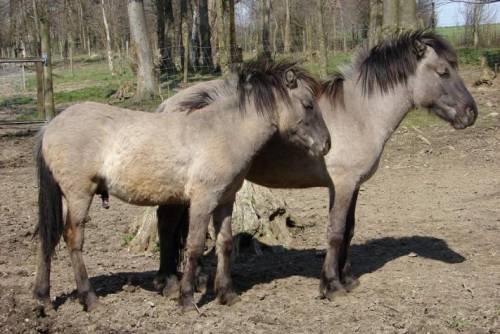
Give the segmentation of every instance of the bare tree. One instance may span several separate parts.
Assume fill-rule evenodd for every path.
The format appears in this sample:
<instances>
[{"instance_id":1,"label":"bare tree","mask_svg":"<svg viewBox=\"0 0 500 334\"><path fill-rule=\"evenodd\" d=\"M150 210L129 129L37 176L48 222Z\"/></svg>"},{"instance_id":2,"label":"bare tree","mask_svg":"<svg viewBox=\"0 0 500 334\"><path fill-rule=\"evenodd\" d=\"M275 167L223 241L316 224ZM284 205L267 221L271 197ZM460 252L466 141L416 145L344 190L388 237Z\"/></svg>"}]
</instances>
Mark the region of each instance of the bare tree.
<instances>
[{"instance_id":1,"label":"bare tree","mask_svg":"<svg viewBox=\"0 0 500 334\"><path fill-rule=\"evenodd\" d=\"M172 4L171 0L156 0L157 26L157 31L156 29L157 36L158 46L160 58L160 70L163 72L170 73L175 72L175 66L172 59L172 54L169 48L167 40L167 34L169 30L173 27L173 21L174 23Z\"/></svg>"},{"instance_id":2,"label":"bare tree","mask_svg":"<svg viewBox=\"0 0 500 334\"><path fill-rule=\"evenodd\" d=\"M200 31L200 35L201 55L201 65L209 71L213 69L212 53L211 40L211 28L209 22L209 11L208 0L199 0L200 25L199 27Z\"/></svg>"},{"instance_id":3,"label":"bare tree","mask_svg":"<svg viewBox=\"0 0 500 334\"><path fill-rule=\"evenodd\" d=\"M225 75L229 73L231 64L235 63L236 59L236 48L237 50L236 41L235 25L234 8L234 0L217 0L217 7L218 47L219 61L223 74Z\"/></svg>"},{"instance_id":4,"label":"bare tree","mask_svg":"<svg viewBox=\"0 0 500 334\"><path fill-rule=\"evenodd\" d=\"M382 15L383 4L382 0L370 0L370 12L369 35L369 46L372 47L379 43L381 38L382 22L383 13Z\"/></svg>"},{"instance_id":5,"label":"bare tree","mask_svg":"<svg viewBox=\"0 0 500 334\"><path fill-rule=\"evenodd\" d=\"M383 0L383 30L385 35L391 34L398 29L398 24L399 0Z\"/></svg>"},{"instance_id":6,"label":"bare tree","mask_svg":"<svg viewBox=\"0 0 500 334\"><path fill-rule=\"evenodd\" d=\"M319 50L320 76L322 78L327 78L327 63L328 59L326 43L326 33L324 25L324 20L323 13L325 9L325 0L316 0L317 12L317 28L318 36L319 44L318 42Z\"/></svg>"},{"instance_id":7,"label":"bare tree","mask_svg":"<svg viewBox=\"0 0 500 334\"><path fill-rule=\"evenodd\" d=\"M262 49L261 52L264 57L271 58L271 52L270 31L270 27L271 5L271 0L261 0L261 45Z\"/></svg>"},{"instance_id":8,"label":"bare tree","mask_svg":"<svg viewBox=\"0 0 500 334\"><path fill-rule=\"evenodd\" d=\"M137 72L137 89L135 98L138 100L148 99L156 95L158 91L157 84L153 62L152 50L147 28L143 0L128 0L128 12L131 38L135 52L137 56L138 67Z\"/></svg>"},{"instance_id":9,"label":"bare tree","mask_svg":"<svg viewBox=\"0 0 500 334\"><path fill-rule=\"evenodd\" d=\"M417 24L416 9L417 7L416 0L399 0L399 27L403 29L413 29L417 28Z\"/></svg>"},{"instance_id":10,"label":"bare tree","mask_svg":"<svg viewBox=\"0 0 500 334\"><path fill-rule=\"evenodd\" d=\"M288 55L291 51L291 27L290 4L290 0L284 0L285 2L285 18L284 39L284 53Z\"/></svg>"},{"instance_id":11,"label":"bare tree","mask_svg":"<svg viewBox=\"0 0 500 334\"><path fill-rule=\"evenodd\" d=\"M115 73L113 61L113 53L111 43L111 39L110 30L107 17L105 6L105 0L101 0L101 5L103 18L104 28L105 26L106 42L106 47L108 62L108 66L111 73L113 76Z\"/></svg>"}]
</instances>

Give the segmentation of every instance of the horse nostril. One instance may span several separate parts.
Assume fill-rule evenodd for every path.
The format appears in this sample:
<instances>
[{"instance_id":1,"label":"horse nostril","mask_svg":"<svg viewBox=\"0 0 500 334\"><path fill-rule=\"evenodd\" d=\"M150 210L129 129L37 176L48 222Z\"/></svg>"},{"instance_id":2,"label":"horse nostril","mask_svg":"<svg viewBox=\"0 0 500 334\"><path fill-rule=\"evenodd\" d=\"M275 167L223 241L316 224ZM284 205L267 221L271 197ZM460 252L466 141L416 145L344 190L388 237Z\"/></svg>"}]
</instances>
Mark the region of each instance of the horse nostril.
<instances>
[{"instance_id":1,"label":"horse nostril","mask_svg":"<svg viewBox=\"0 0 500 334\"><path fill-rule=\"evenodd\" d=\"M327 154L331 148L331 140L329 137L325 142L323 148L323 154Z\"/></svg>"},{"instance_id":2,"label":"horse nostril","mask_svg":"<svg viewBox=\"0 0 500 334\"><path fill-rule=\"evenodd\" d=\"M466 114L470 122L472 123L476 120L477 116L477 110L474 106L469 105L466 109Z\"/></svg>"}]
</instances>

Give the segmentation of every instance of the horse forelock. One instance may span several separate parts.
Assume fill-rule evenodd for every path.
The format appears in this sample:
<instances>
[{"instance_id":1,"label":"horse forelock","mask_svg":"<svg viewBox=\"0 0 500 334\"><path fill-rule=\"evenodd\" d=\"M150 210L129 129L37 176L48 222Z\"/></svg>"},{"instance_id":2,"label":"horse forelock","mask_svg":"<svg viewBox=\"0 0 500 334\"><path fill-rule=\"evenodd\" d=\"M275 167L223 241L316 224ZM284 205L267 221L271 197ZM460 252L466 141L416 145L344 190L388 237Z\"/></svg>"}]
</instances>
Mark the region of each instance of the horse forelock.
<instances>
[{"instance_id":1,"label":"horse forelock","mask_svg":"<svg viewBox=\"0 0 500 334\"><path fill-rule=\"evenodd\" d=\"M394 35L383 41L371 49L364 49L357 53L355 57L354 66L358 71L358 81L361 82L363 93L368 95L374 92L377 87L383 95L401 84L406 84L409 76L415 73L419 61L419 57L416 46L419 42L433 49L439 57L446 59L455 69L458 65L456 52L450 44L437 34L428 30L415 30L417 31L404 32Z\"/></svg>"},{"instance_id":2,"label":"horse forelock","mask_svg":"<svg viewBox=\"0 0 500 334\"><path fill-rule=\"evenodd\" d=\"M331 78L321 83L320 87L316 94L317 98L319 98L323 96L327 97L331 104L335 104L340 103L342 106L344 103L344 84L345 76L343 72L338 71L338 72L334 74Z\"/></svg>"}]
</instances>

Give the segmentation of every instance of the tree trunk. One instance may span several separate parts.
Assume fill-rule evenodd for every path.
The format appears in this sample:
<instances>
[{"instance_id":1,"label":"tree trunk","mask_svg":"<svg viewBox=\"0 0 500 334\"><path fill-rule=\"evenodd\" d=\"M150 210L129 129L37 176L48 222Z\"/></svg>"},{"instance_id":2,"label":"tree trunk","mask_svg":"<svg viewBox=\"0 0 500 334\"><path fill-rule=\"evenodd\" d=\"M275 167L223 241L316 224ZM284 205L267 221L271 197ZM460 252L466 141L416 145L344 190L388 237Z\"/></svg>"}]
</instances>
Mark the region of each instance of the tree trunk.
<instances>
[{"instance_id":1,"label":"tree trunk","mask_svg":"<svg viewBox=\"0 0 500 334\"><path fill-rule=\"evenodd\" d=\"M237 195L232 217L232 227L235 238L233 245L236 257L241 252L245 246L252 246L251 251L262 254L261 243L271 246L289 246L292 240L289 226L293 224L293 218L285 201L274 194L267 188L256 185L246 181ZM148 208L130 226L129 233L135 237L128 244L129 250L138 252L155 249L158 242L156 208ZM210 240L215 240L213 229L209 229Z\"/></svg>"},{"instance_id":2,"label":"tree trunk","mask_svg":"<svg viewBox=\"0 0 500 334\"><path fill-rule=\"evenodd\" d=\"M228 12L227 7L229 4L229 0L216 0L217 12L217 24L218 46L218 56L219 64L221 68L223 75L227 75L230 71L231 53L231 49L230 38L228 38L229 33L230 35Z\"/></svg>"},{"instance_id":3,"label":"tree trunk","mask_svg":"<svg viewBox=\"0 0 500 334\"><path fill-rule=\"evenodd\" d=\"M290 19L291 21L290 12L290 0L285 0L285 23L284 44L284 53L288 55L291 51L291 43L292 45L291 38L291 24Z\"/></svg>"},{"instance_id":4,"label":"tree trunk","mask_svg":"<svg viewBox=\"0 0 500 334\"><path fill-rule=\"evenodd\" d=\"M482 6L484 5L478 4L474 4L473 11L472 25L473 33L473 47L478 49L479 45L479 30L481 18Z\"/></svg>"},{"instance_id":5,"label":"tree trunk","mask_svg":"<svg viewBox=\"0 0 500 334\"><path fill-rule=\"evenodd\" d=\"M200 66L200 54L201 56L200 49L200 11L199 0L194 0L192 3L192 17L190 37L189 41L190 53L190 64L194 71L198 71Z\"/></svg>"},{"instance_id":6,"label":"tree trunk","mask_svg":"<svg viewBox=\"0 0 500 334\"><path fill-rule=\"evenodd\" d=\"M236 34L235 11L235 0L227 0L226 12L226 16L228 19L228 27L229 31L227 44L229 47L230 65L233 65L242 61L242 57L241 50L237 44L236 39Z\"/></svg>"},{"instance_id":7,"label":"tree trunk","mask_svg":"<svg viewBox=\"0 0 500 334\"><path fill-rule=\"evenodd\" d=\"M158 45L160 57L160 68L161 72L166 73L171 73L175 72L175 65L174 65L168 43L167 42L167 34L168 30L173 24L173 20L172 5L171 0L156 0L157 22L157 35Z\"/></svg>"},{"instance_id":8,"label":"tree trunk","mask_svg":"<svg viewBox=\"0 0 500 334\"><path fill-rule=\"evenodd\" d=\"M271 4L271 0L261 0L261 48L262 48L261 52L262 56L271 59L271 53L270 30L270 24Z\"/></svg>"},{"instance_id":9,"label":"tree trunk","mask_svg":"<svg viewBox=\"0 0 500 334\"><path fill-rule=\"evenodd\" d=\"M188 10L188 0L181 0L181 34L183 49L183 63L182 61L183 69L183 81L186 85L188 81L189 59L189 52L190 54L189 45L189 33Z\"/></svg>"},{"instance_id":10,"label":"tree trunk","mask_svg":"<svg viewBox=\"0 0 500 334\"><path fill-rule=\"evenodd\" d=\"M39 15L40 17L41 49L42 47L42 57L44 60L44 77L44 90L45 112L46 120L50 120L56 116L55 111L54 98L53 91L52 68L52 62L50 38L50 30L49 21L47 17L48 15L44 7L43 14Z\"/></svg>"},{"instance_id":11,"label":"tree trunk","mask_svg":"<svg viewBox=\"0 0 500 334\"><path fill-rule=\"evenodd\" d=\"M391 35L398 30L399 4L399 0L383 0L383 32L385 36Z\"/></svg>"},{"instance_id":12,"label":"tree trunk","mask_svg":"<svg viewBox=\"0 0 500 334\"><path fill-rule=\"evenodd\" d=\"M412 30L417 28L416 7L416 0L399 0L399 27L406 30Z\"/></svg>"},{"instance_id":13,"label":"tree trunk","mask_svg":"<svg viewBox=\"0 0 500 334\"><path fill-rule=\"evenodd\" d=\"M371 48L378 44L381 38L382 18L382 7L383 5L381 0L370 0L370 11L369 34L369 47Z\"/></svg>"},{"instance_id":14,"label":"tree trunk","mask_svg":"<svg viewBox=\"0 0 500 334\"><path fill-rule=\"evenodd\" d=\"M316 0L317 12L317 28L318 36L319 44L318 42L319 50L320 76L324 80L327 76L327 64L328 58L326 44L326 33L324 25L324 18L323 13L325 9L325 0Z\"/></svg>"},{"instance_id":15,"label":"tree trunk","mask_svg":"<svg viewBox=\"0 0 500 334\"><path fill-rule=\"evenodd\" d=\"M111 43L111 38L109 26L105 8L105 4L104 0L101 0L102 13L105 30L106 38L106 47L108 62L108 68L112 75L115 75L115 73L113 61L113 55Z\"/></svg>"},{"instance_id":16,"label":"tree trunk","mask_svg":"<svg viewBox=\"0 0 500 334\"><path fill-rule=\"evenodd\" d=\"M209 20L208 0L199 0L200 25L201 51L201 65L209 72L213 70L212 52L211 43L211 30Z\"/></svg>"},{"instance_id":17,"label":"tree trunk","mask_svg":"<svg viewBox=\"0 0 500 334\"><path fill-rule=\"evenodd\" d=\"M340 20L342 35L342 48L343 52L346 52L347 50L347 33L346 35L347 30L345 26L344 13L344 11L343 6L341 2L338 2L338 4Z\"/></svg>"},{"instance_id":18,"label":"tree trunk","mask_svg":"<svg viewBox=\"0 0 500 334\"><path fill-rule=\"evenodd\" d=\"M158 90L153 62L153 58L152 51L146 24L146 20L144 10L144 5L142 0L129 0L128 5L128 12L130 27L131 38L137 57L138 68L137 71L137 84L136 99L140 100L148 99L158 94Z\"/></svg>"}]
</instances>

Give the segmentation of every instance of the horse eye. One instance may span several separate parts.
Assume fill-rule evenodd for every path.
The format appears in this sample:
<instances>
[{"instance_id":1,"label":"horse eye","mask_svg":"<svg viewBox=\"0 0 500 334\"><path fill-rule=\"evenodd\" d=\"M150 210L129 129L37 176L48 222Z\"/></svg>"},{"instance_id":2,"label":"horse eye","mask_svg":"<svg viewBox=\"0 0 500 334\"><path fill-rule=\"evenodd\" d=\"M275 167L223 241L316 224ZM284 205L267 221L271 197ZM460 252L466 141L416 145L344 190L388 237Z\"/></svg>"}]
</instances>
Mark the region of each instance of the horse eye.
<instances>
[{"instance_id":1,"label":"horse eye","mask_svg":"<svg viewBox=\"0 0 500 334\"><path fill-rule=\"evenodd\" d=\"M449 77L450 74L449 73L448 69L446 69L439 71L439 70L437 71L438 75L442 78L445 78Z\"/></svg>"},{"instance_id":2,"label":"horse eye","mask_svg":"<svg viewBox=\"0 0 500 334\"><path fill-rule=\"evenodd\" d=\"M303 106L305 109L312 110L314 107L312 103L303 103Z\"/></svg>"}]
</instances>

